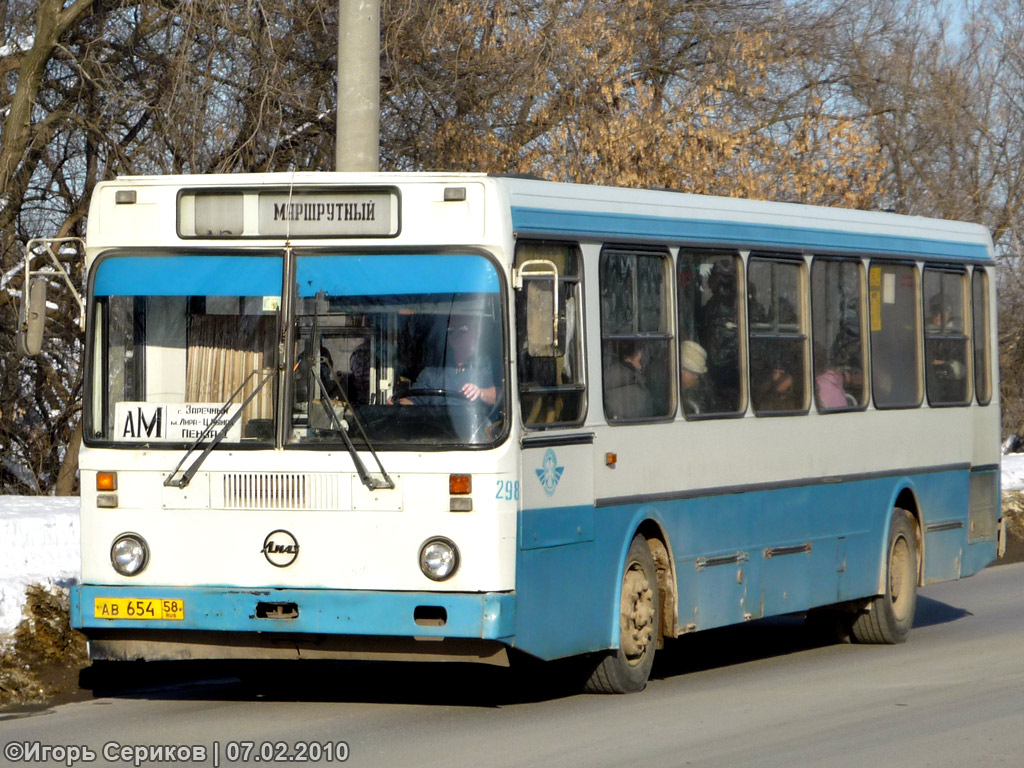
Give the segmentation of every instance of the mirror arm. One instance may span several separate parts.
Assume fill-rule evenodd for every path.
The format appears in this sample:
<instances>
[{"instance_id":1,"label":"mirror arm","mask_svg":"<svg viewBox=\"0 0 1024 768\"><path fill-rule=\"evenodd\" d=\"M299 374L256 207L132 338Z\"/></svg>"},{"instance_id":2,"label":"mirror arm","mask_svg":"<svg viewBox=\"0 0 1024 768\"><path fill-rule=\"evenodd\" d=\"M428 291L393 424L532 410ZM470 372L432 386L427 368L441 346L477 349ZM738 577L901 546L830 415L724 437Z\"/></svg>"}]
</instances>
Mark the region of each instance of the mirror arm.
<instances>
[{"instance_id":1,"label":"mirror arm","mask_svg":"<svg viewBox=\"0 0 1024 768\"><path fill-rule=\"evenodd\" d=\"M51 275L55 273L31 269L31 262L33 255L33 249L41 243L45 248L45 252L70 291L78 306L79 312L78 324L80 332L85 330L85 310L84 301L77 289L71 281L67 271L60 262L53 250L53 245L74 242L79 244L83 257L85 250L85 240L78 237L66 237L64 238L36 238L29 240L26 245L25 268L23 290L27 292L32 275Z\"/></svg>"},{"instance_id":2,"label":"mirror arm","mask_svg":"<svg viewBox=\"0 0 1024 768\"><path fill-rule=\"evenodd\" d=\"M558 349L558 299L559 277L557 265L552 261L545 259L525 260L519 267L513 270L513 288L520 291L523 287L524 276L532 277L541 276L551 276L553 280L552 331L553 345L556 350ZM536 269L526 272L527 267L538 267Z\"/></svg>"}]
</instances>

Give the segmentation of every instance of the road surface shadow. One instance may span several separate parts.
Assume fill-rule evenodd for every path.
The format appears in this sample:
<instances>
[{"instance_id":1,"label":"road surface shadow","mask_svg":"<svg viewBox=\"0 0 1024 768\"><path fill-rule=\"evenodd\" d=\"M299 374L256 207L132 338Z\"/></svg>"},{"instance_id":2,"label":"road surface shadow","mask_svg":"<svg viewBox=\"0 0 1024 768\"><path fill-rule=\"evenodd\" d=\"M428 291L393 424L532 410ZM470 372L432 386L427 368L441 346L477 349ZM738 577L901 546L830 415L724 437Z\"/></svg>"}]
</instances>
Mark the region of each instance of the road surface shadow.
<instances>
[{"instance_id":1,"label":"road surface shadow","mask_svg":"<svg viewBox=\"0 0 1024 768\"><path fill-rule=\"evenodd\" d=\"M200 661L96 663L82 671L80 685L97 697L186 700L343 702L480 707L496 707L556 699L580 694L587 667L583 659L543 663L518 655L510 669L459 663L312 661ZM657 654L651 678L662 680L815 649L837 643L836 637L798 614L699 632L666 641L665 647ZM922 627L952 622L971 615L969 611L919 595L914 627Z\"/></svg>"},{"instance_id":2,"label":"road surface shadow","mask_svg":"<svg viewBox=\"0 0 1024 768\"><path fill-rule=\"evenodd\" d=\"M952 606L946 603L923 596L918 594L914 624L914 628L931 626L948 623L973 615L970 611Z\"/></svg>"}]
</instances>

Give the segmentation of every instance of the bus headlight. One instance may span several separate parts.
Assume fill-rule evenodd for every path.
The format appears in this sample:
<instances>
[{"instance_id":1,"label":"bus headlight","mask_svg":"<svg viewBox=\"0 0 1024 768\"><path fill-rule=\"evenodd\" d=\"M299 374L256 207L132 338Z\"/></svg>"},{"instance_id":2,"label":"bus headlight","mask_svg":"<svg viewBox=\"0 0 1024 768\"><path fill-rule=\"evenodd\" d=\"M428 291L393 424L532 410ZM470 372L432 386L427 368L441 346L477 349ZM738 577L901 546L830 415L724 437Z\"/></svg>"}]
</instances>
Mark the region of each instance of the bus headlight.
<instances>
[{"instance_id":1,"label":"bus headlight","mask_svg":"<svg viewBox=\"0 0 1024 768\"><path fill-rule=\"evenodd\" d=\"M428 540L421 546L419 554L419 562L422 572L429 578L435 581L443 581L454 575L459 566L459 552L455 544L449 539L442 537L436 537Z\"/></svg>"},{"instance_id":2,"label":"bus headlight","mask_svg":"<svg viewBox=\"0 0 1024 768\"><path fill-rule=\"evenodd\" d=\"M111 560L113 568L121 575L130 577L136 575L144 570L148 562L148 546L142 537L133 533L125 533L116 538L111 549Z\"/></svg>"}]
</instances>

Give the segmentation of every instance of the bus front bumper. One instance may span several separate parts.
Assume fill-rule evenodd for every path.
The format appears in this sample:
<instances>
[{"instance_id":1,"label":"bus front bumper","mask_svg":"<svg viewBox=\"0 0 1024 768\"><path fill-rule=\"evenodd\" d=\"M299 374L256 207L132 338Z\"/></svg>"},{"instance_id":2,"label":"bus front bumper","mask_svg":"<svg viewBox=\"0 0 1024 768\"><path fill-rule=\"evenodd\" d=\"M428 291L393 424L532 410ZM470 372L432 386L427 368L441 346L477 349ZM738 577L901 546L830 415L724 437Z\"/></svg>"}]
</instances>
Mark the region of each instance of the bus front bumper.
<instances>
[{"instance_id":1,"label":"bus front bumper","mask_svg":"<svg viewBox=\"0 0 1024 768\"><path fill-rule=\"evenodd\" d=\"M315 589L113 586L82 585L71 588L71 626L87 634L92 659L303 658L444 659L506 664L504 648L514 641L515 593L374 592Z\"/></svg>"}]
</instances>

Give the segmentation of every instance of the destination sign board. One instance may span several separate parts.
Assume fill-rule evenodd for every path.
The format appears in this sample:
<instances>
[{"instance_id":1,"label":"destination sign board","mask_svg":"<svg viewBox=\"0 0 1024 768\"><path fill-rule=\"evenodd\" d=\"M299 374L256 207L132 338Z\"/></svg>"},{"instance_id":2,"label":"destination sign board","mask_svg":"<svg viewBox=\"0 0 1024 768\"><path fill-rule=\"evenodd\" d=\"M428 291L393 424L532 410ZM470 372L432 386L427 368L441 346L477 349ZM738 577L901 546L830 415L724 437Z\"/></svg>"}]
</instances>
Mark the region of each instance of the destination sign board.
<instances>
[{"instance_id":1,"label":"destination sign board","mask_svg":"<svg viewBox=\"0 0 1024 768\"><path fill-rule=\"evenodd\" d=\"M202 189L183 192L179 198L178 232L183 237L224 238L393 237L399 234L400 205L397 191L390 188L363 189L335 188L300 189L276 187L271 189Z\"/></svg>"},{"instance_id":2,"label":"destination sign board","mask_svg":"<svg viewBox=\"0 0 1024 768\"><path fill-rule=\"evenodd\" d=\"M115 404L115 439L126 441L145 442L154 441L191 442L197 439L214 420L222 405L215 403L173 403L169 404L121 401ZM211 439L240 408L240 404L232 404L220 418L207 437ZM225 437L228 442L239 442L241 438L241 424L237 420L231 427Z\"/></svg>"},{"instance_id":3,"label":"destination sign board","mask_svg":"<svg viewBox=\"0 0 1024 768\"><path fill-rule=\"evenodd\" d=\"M394 195L388 192L297 192L290 194L286 191L259 193L259 234L266 236L392 236L398 234Z\"/></svg>"}]
</instances>

